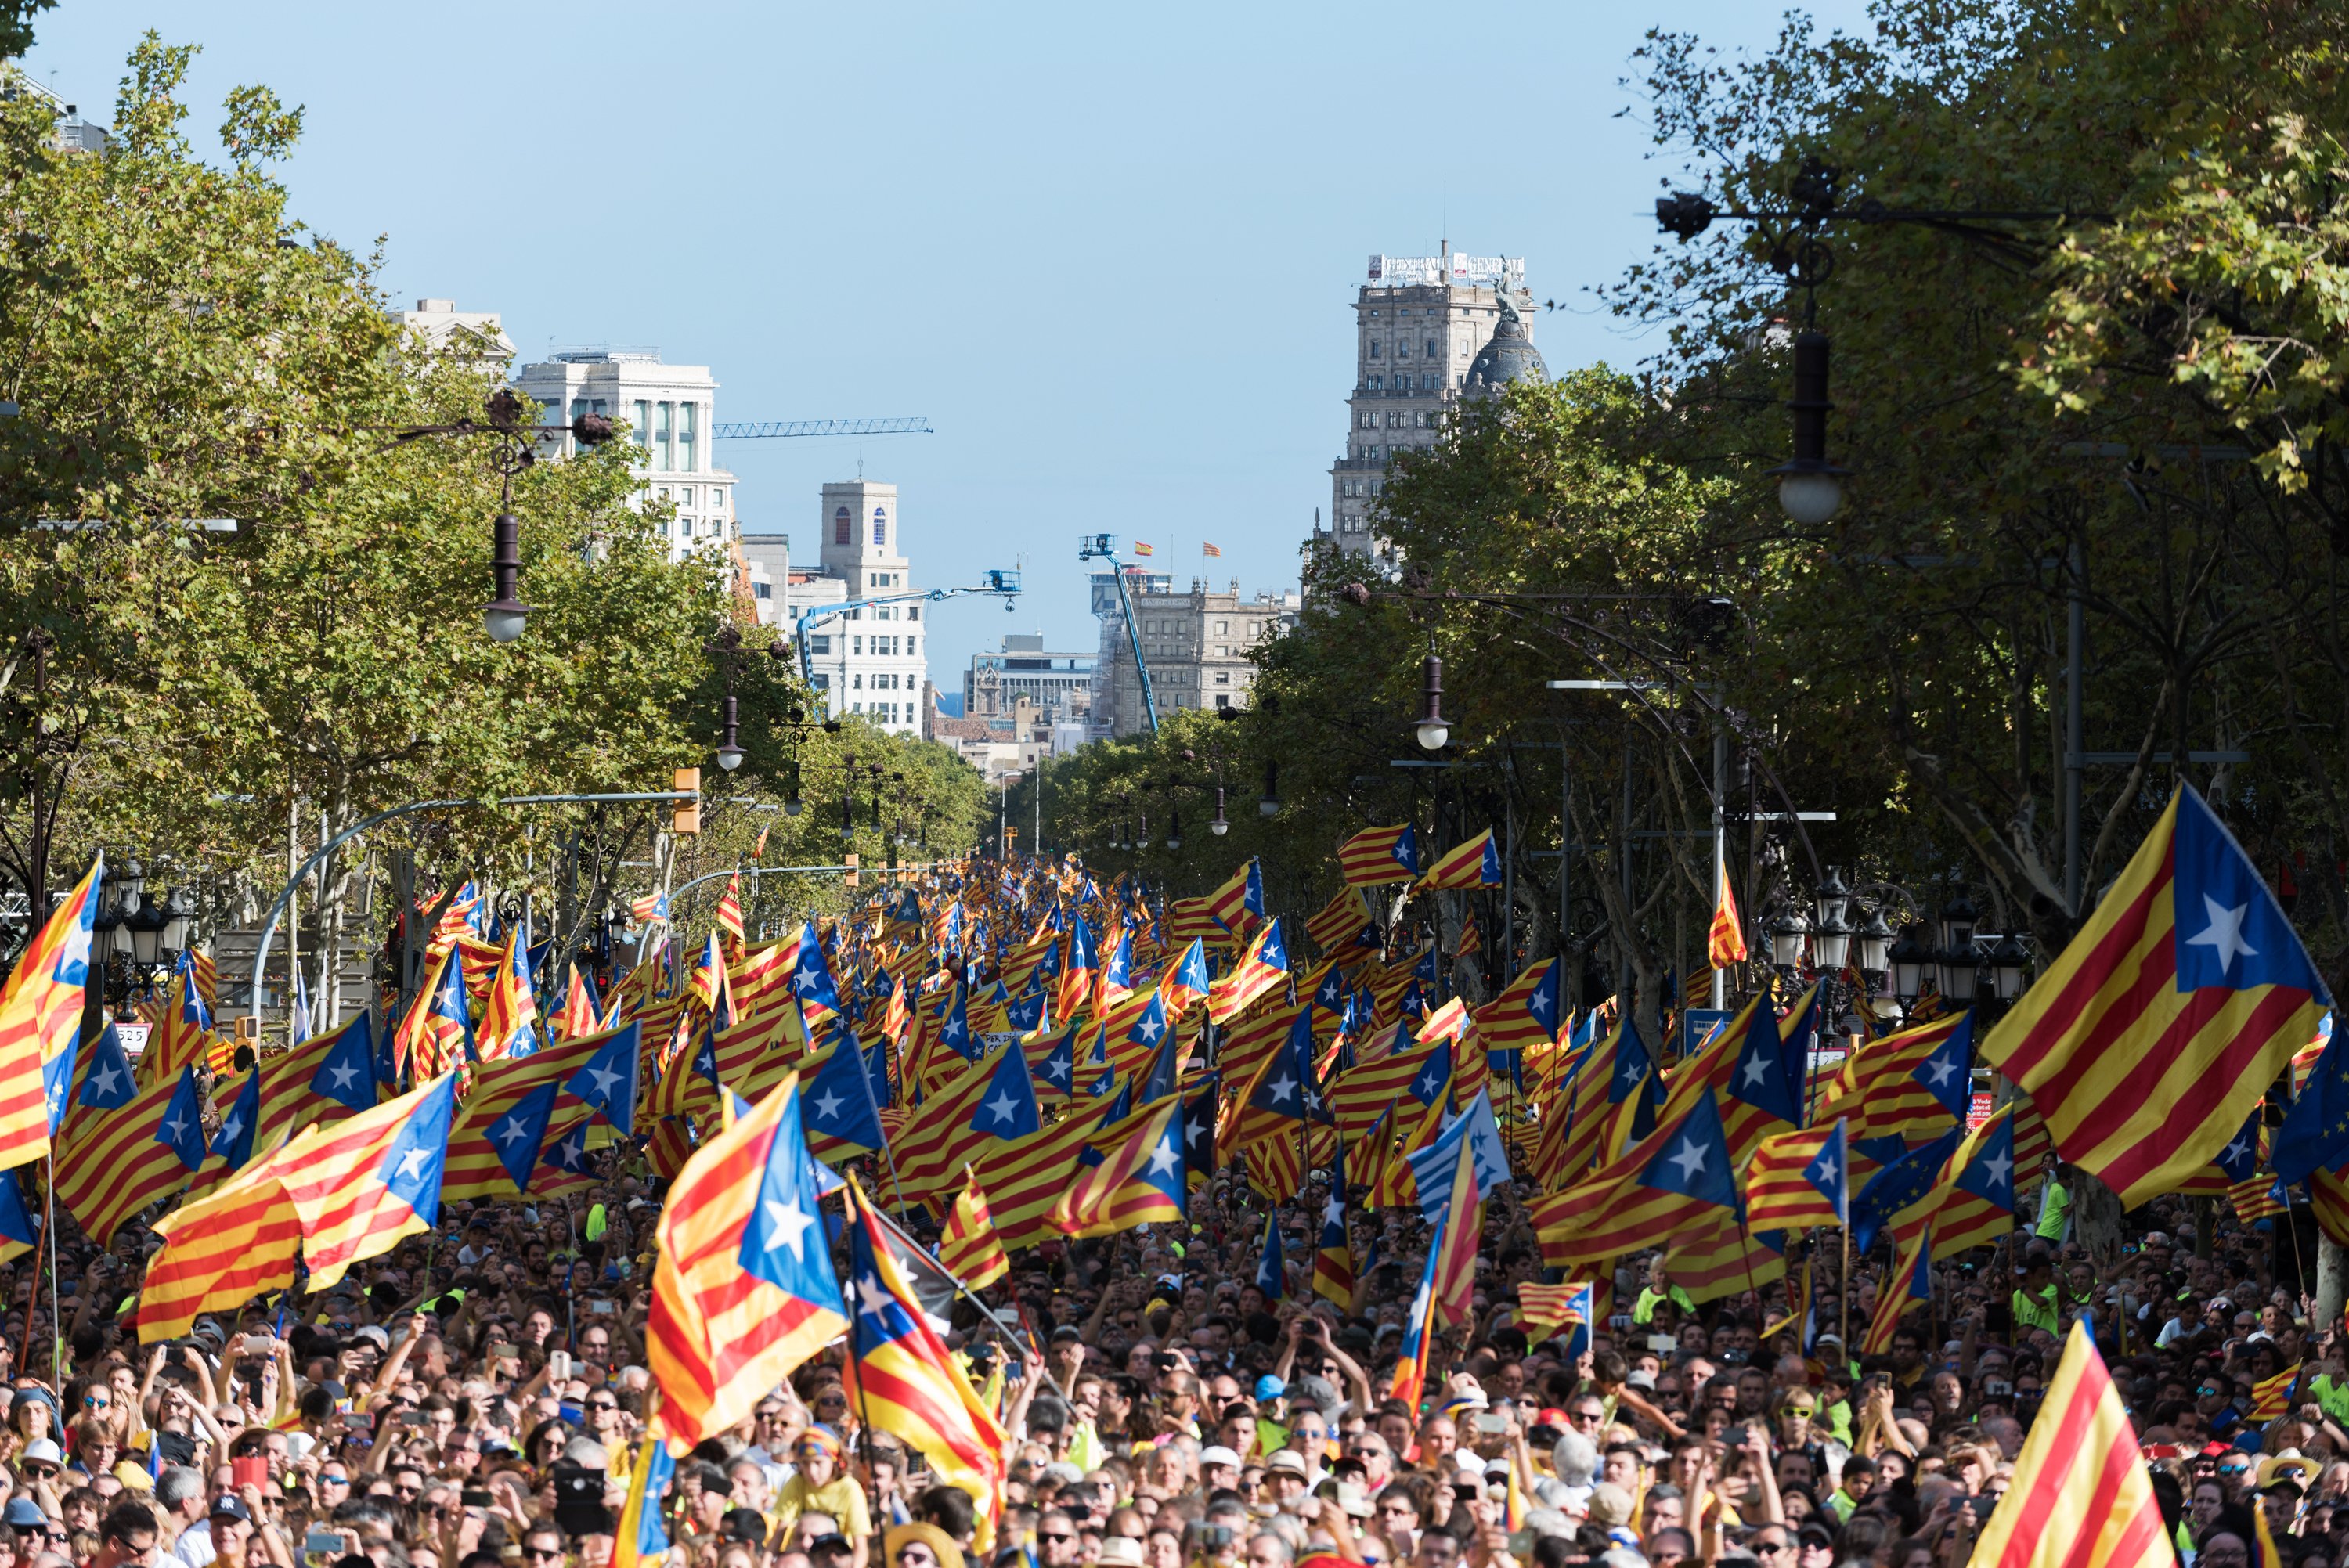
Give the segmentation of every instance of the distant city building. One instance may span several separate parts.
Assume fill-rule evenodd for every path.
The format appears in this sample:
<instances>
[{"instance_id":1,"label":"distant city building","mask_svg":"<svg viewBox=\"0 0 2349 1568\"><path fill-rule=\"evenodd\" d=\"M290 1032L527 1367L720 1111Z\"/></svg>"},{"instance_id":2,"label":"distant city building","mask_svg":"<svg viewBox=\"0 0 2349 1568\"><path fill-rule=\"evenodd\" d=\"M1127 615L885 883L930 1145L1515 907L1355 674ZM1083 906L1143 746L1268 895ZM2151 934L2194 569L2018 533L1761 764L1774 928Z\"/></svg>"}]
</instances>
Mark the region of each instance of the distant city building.
<instances>
[{"instance_id":1,"label":"distant city building","mask_svg":"<svg viewBox=\"0 0 2349 1568\"><path fill-rule=\"evenodd\" d=\"M813 564L792 565L791 536L781 532L746 532L740 541L743 574L761 622L792 638L802 614L847 602L912 593L910 563L901 551L896 486L855 480L825 484L820 496L817 559ZM862 714L877 727L907 735L923 732L923 692L927 684L921 603L864 605L825 619L812 628L808 640L812 683L833 715Z\"/></svg>"},{"instance_id":2,"label":"distant city building","mask_svg":"<svg viewBox=\"0 0 2349 1568\"><path fill-rule=\"evenodd\" d=\"M961 705L933 685L925 685L923 738L951 747L991 784L1035 768L1040 759L1084 742L1084 725L1076 724L1077 739L1067 742L1060 732L1071 727L1054 725L1030 697L1019 696L1004 711L989 716L957 715L950 708Z\"/></svg>"},{"instance_id":3,"label":"distant city building","mask_svg":"<svg viewBox=\"0 0 2349 1568\"><path fill-rule=\"evenodd\" d=\"M1045 651L1041 634L1005 634L1001 652L973 655L965 677L960 716L989 718L1007 713L1022 698L1035 707L1048 724L1083 723L1091 713L1098 659L1096 652L1058 653Z\"/></svg>"},{"instance_id":4,"label":"distant city building","mask_svg":"<svg viewBox=\"0 0 2349 1568\"><path fill-rule=\"evenodd\" d=\"M71 152L103 152L111 139L107 128L81 117L78 105L65 101L60 95L36 79L14 61L0 61L0 89L6 89L11 96L30 96L56 116L47 143L53 150Z\"/></svg>"},{"instance_id":5,"label":"distant city building","mask_svg":"<svg viewBox=\"0 0 2349 1568\"><path fill-rule=\"evenodd\" d=\"M735 476L716 465L711 449L716 384L707 366L665 365L655 348L596 348L556 352L545 362L523 366L515 378L516 389L545 407L549 422L571 422L590 412L626 424L643 488L633 498L641 507L674 506L676 517L665 525L674 558L702 549L732 555L738 530L733 512ZM547 455L569 456L576 443L568 434L546 443Z\"/></svg>"},{"instance_id":6,"label":"distant city building","mask_svg":"<svg viewBox=\"0 0 2349 1568\"><path fill-rule=\"evenodd\" d=\"M502 371L514 358L517 349L502 330L501 315L491 312L460 312L450 299L422 298L417 301L415 309L392 313L404 327L421 333L428 347L438 355L460 344L471 350L472 358Z\"/></svg>"},{"instance_id":7,"label":"distant city building","mask_svg":"<svg viewBox=\"0 0 2349 1568\"><path fill-rule=\"evenodd\" d=\"M1123 649L1129 669L1132 661L1125 620L1114 573L1097 573L1090 575L1090 605L1101 629L1090 721L1092 738L1102 738L1121 731L1116 729L1116 694L1111 681L1116 660ZM1172 593L1172 573L1154 572L1139 565L1128 564L1123 569L1129 596Z\"/></svg>"},{"instance_id":8,"label":"distant city building","mask_svg":"<svg viewBox=\"0 0 2349 1568\"><path fill-rule=\"evenodd\" d=\"M1530 339L1530 294L1525 289L1523 258L1472 257L1448 252L1434 257L1372 256L1356 303L1358 369L1349 405L1350 431L1345 452L1332 466L1331 537L1347 552L1369 554L1378 548L1369 518L1394 454L1434 444L1445 414L1464 397L1519 379L1546 379L1546 369Z\"/></svg>"},{"instance_id":9,"label":"distant city building","mask_svg":"<svg viewBox=\"0 0 2349 1568\"><path fill-rule=\"evenodd\" d=\"M1210 592L1205 581L1195 579L1189 593L1151 592L1134 597L1132 607L1160 714L1187 708L1248 707L1256 670L1250 654L1293 622L1300 603L1297 593L1262 593L1244 598L1235 579L1226 593ZM1110 680L1112 734L1123 737L1146 730L1148 724L1130 642L1122 636L1113 644Z\"/></svg>"}]
</instances>

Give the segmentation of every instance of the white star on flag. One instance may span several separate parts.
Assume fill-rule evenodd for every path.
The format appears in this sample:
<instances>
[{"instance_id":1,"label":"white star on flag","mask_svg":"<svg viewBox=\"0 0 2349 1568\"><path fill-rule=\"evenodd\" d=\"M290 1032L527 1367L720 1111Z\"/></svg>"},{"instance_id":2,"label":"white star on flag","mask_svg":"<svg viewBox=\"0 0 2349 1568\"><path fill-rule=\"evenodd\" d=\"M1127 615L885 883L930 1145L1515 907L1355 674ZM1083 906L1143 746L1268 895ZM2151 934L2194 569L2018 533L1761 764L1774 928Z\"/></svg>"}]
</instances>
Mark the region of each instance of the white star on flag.
<instances>
[{"instance_id":1,"label":"white star on flag","mask_svg":"<svg viewBox=\"0 0 2349 1568\"><path fill-rule=\"evenodd\" d=\"M1709 1151L1692 1139L1684 1139L1679 1149L1671 1158L1671 1162L1682 1166L1683 1181L1687 1181L1706 1166Z\"/></svg>"},{"instance_id":2,"label":"white star on flag","mask_svg":"<svg viewBox=\"0 0 2349 1568\"><path fill-rule=\"evenodd\" d=\"M771 1231L775 1233L774 1240L791 1250L795 1259L805 1262L805 1233L815 1222L813 1217L794 1205L771 1200L763 1202Z\"/></svg>"},{"instance_id":3,"label":"white star on flag","mask_svg":"<svg viewBox=\"0 0 2349 1568\"><path fill-rule=\"evenodd\" d=\"M2189 944L2210 946L2218 955L2222 974L2230 969L2237 956L2257 956L2259 952L2243 939L2243 928L2247 920L2249 903L2228 909L2206 892L2203 896L2208 923L2201 933L2189 939Z\"/></svg>"}]
</instances>

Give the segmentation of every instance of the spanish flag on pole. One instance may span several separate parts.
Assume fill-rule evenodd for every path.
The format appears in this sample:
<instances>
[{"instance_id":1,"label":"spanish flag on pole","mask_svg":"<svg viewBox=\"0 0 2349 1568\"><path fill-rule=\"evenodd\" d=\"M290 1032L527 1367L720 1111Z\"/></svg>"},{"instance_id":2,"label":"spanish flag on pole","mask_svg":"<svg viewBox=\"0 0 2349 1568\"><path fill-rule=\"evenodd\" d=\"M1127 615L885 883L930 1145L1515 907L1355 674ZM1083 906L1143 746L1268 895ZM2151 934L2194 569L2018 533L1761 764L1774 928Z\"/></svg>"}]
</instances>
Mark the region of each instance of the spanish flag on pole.
<instances>
[{"instance_id":1,"label":"spanish flag on pole","mask_svg":"<svg viewBox=\"0 0 2349 1568\"><path fill-rule=\"evenodd\" d=\"M93 925L103 870L102 855L42 925L0 991L0 1170L47 1158L67 1106L85 1005Z\"/></svg>"},{"instance_id":2,"label":"spanish flag on pole","mask_svg":"<svg viewBox=\"0 0 2349 1568\"><path fill-rule=\"evenodd\" d=\"M2062 1158L2099 1176L2127 1209L2168 1191L2211 1162L2333 1006L2329 991L2261 874L2198 793L2183 787L2069 945L1982 1042L1983 1058L2031 1095Z\"/></svg>"},{"instance_id":3,"label":"spanish flag on pole","mask_svg":"<svg viewBox=\"0 0 2349 1568\"><path fill-rule=\"evenodd\" d=\"M2013 1481L1974 1544L1969 1568L2173 1568L2176 1561L2128 1415L2084 1323L2073 1326L2065 1351L2015 1464Z\"/></svg>"}]
</instances>

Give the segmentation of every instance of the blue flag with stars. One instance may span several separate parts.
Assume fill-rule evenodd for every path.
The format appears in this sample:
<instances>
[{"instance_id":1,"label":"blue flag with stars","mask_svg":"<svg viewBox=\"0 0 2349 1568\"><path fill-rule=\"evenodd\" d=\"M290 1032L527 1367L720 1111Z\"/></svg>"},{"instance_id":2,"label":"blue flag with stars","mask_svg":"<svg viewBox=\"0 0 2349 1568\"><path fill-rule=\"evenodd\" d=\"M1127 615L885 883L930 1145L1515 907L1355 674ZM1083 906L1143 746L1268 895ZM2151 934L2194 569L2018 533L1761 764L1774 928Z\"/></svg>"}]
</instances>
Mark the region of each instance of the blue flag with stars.
<instances>
[{"instance_id":1,"label":"blue flag with stars","mask_svg":"<svg viewBox=\"0 0 2349 1568\"><path fill-rule=\"evenodd\" d=\"M2259 1136L2262 1112L2255 1108L2240 1131L2214 1158L2213 1163L2224 1173L2230 1183L2240 1183L2251 1180L2259 1167Z\"/></svg>"},{"instance_id":2,"label":"blue flag with stars","mask_svg":"<svg viewBox=\"0 0 2349 1568\"><path fill-rule=\"evenodd\" d=\"M1280 1300L1284 1291L1285 1273L1282 1237L1278 1227L1277 1212L1268 1215L1258 1267L1254 1281L1268 1302Z\"/></svg>"},{"instance_id":3,"label":"blue flag with stars","mask_svg":"<svg viewBox=\"0 0 2349 1568\"><path fill-rule=\"evenodd\" d=\"M830 1053L814 1068L802 1090L806 1125L815 1132L873 1150L883 1148L885 1138L875 1108L860 1080L862 1057L856 1042L843 1034ZM1006 1055L1017 1055L1016 1047Z\"/></svg>"},{"instance_id":4,"label":"blue flag with stars","mask_svg":"<svg viewBox=\"0 0 2349 1568\"><path fill-rule=\"evenodd\" d=\"M372 1013L363 1011L341 1026L322 1057L309 1084L311 1090L355 1113L373 1109L377 1102L376 1053Z\"/></svg>"},{"instance_id":5,"label":"blue flag with stars","mask_svg":"<svg viewBox=\"0 0 2349 1568\"><path fill-rule=\"evenodd\" d=\"M2271 1165L2278 1179L2288 1185L2300 1182L2318 1170L2332 1170L2349 1159L2349 1047L2344 1047L2343 1032L2336 1029L2320 1054L2302 1089L2293 1100L2273 1135ZM2251 1163L2256 1164L2256 1141L2253 1138Z\"/></svg>"},{"instance_id":6,"label":"blue flag with stars","mask_svg":"<svg viewBox=\"0 0 2349 1568\"><path fill-rule=\"evenodd\" d=\"M1644 1186L1727 1209L1738 1209L1739 1198L1724 1133L1713 1093L1699 1093L1676 1135L1668 1137L1662 1149L1641 1171L1638 1180Z\"/></svg>"},{"instance_id":7,"label":"blue flag with stars","mask_svg":"<svg viewBox=\"0 0 2349 1568\"><path fill-rule=\"evenodd\" d=\"M978 1107L974 1119L976 1128L997 1139L1009 1140L1028 1136L1040 1130L1040 1113L1023 1051L1015 1043L1003 1049L993 1071L988 1092Z\"/></svg>"},{"instance_id":8,"label":"blue flag with stars","mask_svg":"<svg viewBox=\"0 0 2349 1568\"><path fill-rule=\"evenodd\" d=\"M0 1253L30 1248L36 1241L36 1229L26 1204L16 1168L0 1171Z\"/></svg>"},{"instance_id":9,"label":"blue flag with stars","mask_svg":"<svg viewBox=\"0 0 2349 1568\"><path fill-rule=\"evenodd\" d=\"M261 1109L260 1074L257 1069L248 1073L212 1142L209 1151L224 1158L228 1170L239 1171L251 1158Z\"/></svg>"},{"instance_id":10,"label":"blue flag with stars","mask_svg":"<svg viewBox=\"0 0 2349 1568\"><path fill-rule=\"evenodd\" d=\"M1888 1164L1872 1178L1851 1204L1853 1245L1864 1254L1892 1215L1922 1199L1930 1189L1937 1175L1964 1137L1964 1129L1959 1127Z\"/></svg>"},{"instance_id":11,"label":"blue flag with stars","mask_svg":"<svg viewBox=\"0 0 2349 1568\"><path fill-rule=\"evenodd\" d=\"M564 1085L567 1090L605 1116L623 1137L633 1136L640 1046L638 1024L632 1022L616 1030Z\"/></svg>"},{"instance_id":12,"label":"blue flag with stars","mask_svg":"<svg viewBox=\"0 0 2349 1568\"><path fill-rule=\"evenodd\" d=\"M818 1201L825 1183L806 1141L800 1087L794 1083L783 1091L787 1097L772 1133L738 1256L739 1264L747 1273L805 1302L845 1315Z\"/></svg>"},{"instance_id":13,"label":"blue flag with stars","mask_svg":"<svg viewBox=\"0 0 2349 1568\"><path fill-rule=\"evenodd\" d=\"M1765 1005L1751 1007L1745 1035L1724 1087L1733 1098L1786 1123L1798 1125L1802 1122L1800 1057L1790 1058L1788 1042L1770 1007ZM1798 1027L1795 1039L1807 1041L1807 1032ZM1816 1007L1816 996L1807 1006Z\"/></svg>"},{"instance_id":14,"label":"blue flag with stars","mask_svg":"<svg viewBox=\"0 0 2349 1568\"><path fill-rule=\"evenodd\" d=\"M78 1092L79 1104L87 1109L116 1110L129 1102L137 1093L133 1071L115 1025L109 1021L94 1048Z\"/></svg>"},{"instance_id":15,"label":"blue flag with stars","mask_svg":"<svg viewBox=\"0 0 2349 1568\"><path fill-rule=\"evenodd\" d=\"M487 1136L508 1176L521 1191L528 1192L532 1175L539 1165L557 1092L557 1085L545 1082L525 1095L492 1123Z\"/></svg>"}]
</instances>

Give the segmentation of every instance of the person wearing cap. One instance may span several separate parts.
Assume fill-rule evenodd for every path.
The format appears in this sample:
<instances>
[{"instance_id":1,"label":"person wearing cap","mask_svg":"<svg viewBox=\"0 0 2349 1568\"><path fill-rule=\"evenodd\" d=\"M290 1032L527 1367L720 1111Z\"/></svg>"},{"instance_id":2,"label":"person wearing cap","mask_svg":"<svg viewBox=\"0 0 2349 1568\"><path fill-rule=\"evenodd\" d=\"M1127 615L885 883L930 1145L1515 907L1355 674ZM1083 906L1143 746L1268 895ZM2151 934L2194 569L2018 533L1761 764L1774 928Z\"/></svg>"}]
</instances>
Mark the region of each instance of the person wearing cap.
<instances>
[{"instance_id":1,"label":"person wearing cap","mask_svg":"<svg viewBox=\"0 0 2349 1568\"><path fill-rule=\"evenodd\" d=\"M867 1541L874 1531L863 1486L843 1470L843 1447L837 1435L823 1425L811 1425L800 1433L792 1451L796 1471L776 1493L772 1513L777 1527L787 1529L803 1511L826 1513L838 1522L840 1531L855 1543L851 1568L866 1568Z\"/></svg>"},{"instance_id":2,"label":"person wearing cap","mask_svg":"<svg viewBox=\"0 0 2349 1568\"><path fill-rule=\"evenodd\" d=\"M1243 1463L1242 1457L1234 1449L1219 1444L1201 1449L1197 1460L1203 1487L1210 1492L1236 1488Z\"/></svg>"},{"instance_id":3,"label":"person wearing cap","mask_svg":"<svg viewBox=\"0 0 2349 1568\"><path fill-rule=\"evenodd\" d=\"M884 1548L887 1568L965 1568L965 1554L950 1535L934 1524L916 1522L894 1526L885 1536Z\"/></svg>"},{"instance_id":4,"label":"person wearing cap","mask_svg":"<svg viewBox=\"0 0 2349 1568\"><path fill-rule=\"evenodd\" d=\"M1278 1419L1287 1387L1282 1377L1268 1374L1257 1377L1252 1393L1258 1411L1256 1418L1257 1453L1268 1454L1285 1446L1288 1439L1288 1428Z\"/></svg>"},{"instance_id":5,"label":"person wearing cap","mask_svg":"<svg viewBox=\"0 0 2349 1568\"><path fill-rule=\"evenodd\" d=\"M257 1525L245 1501L233 1493L223 1493L211 1501L208 1521L210 1540L215 1561L222 1568L245 1568L248 1546Z\"/></svg>"}]
</instances>

